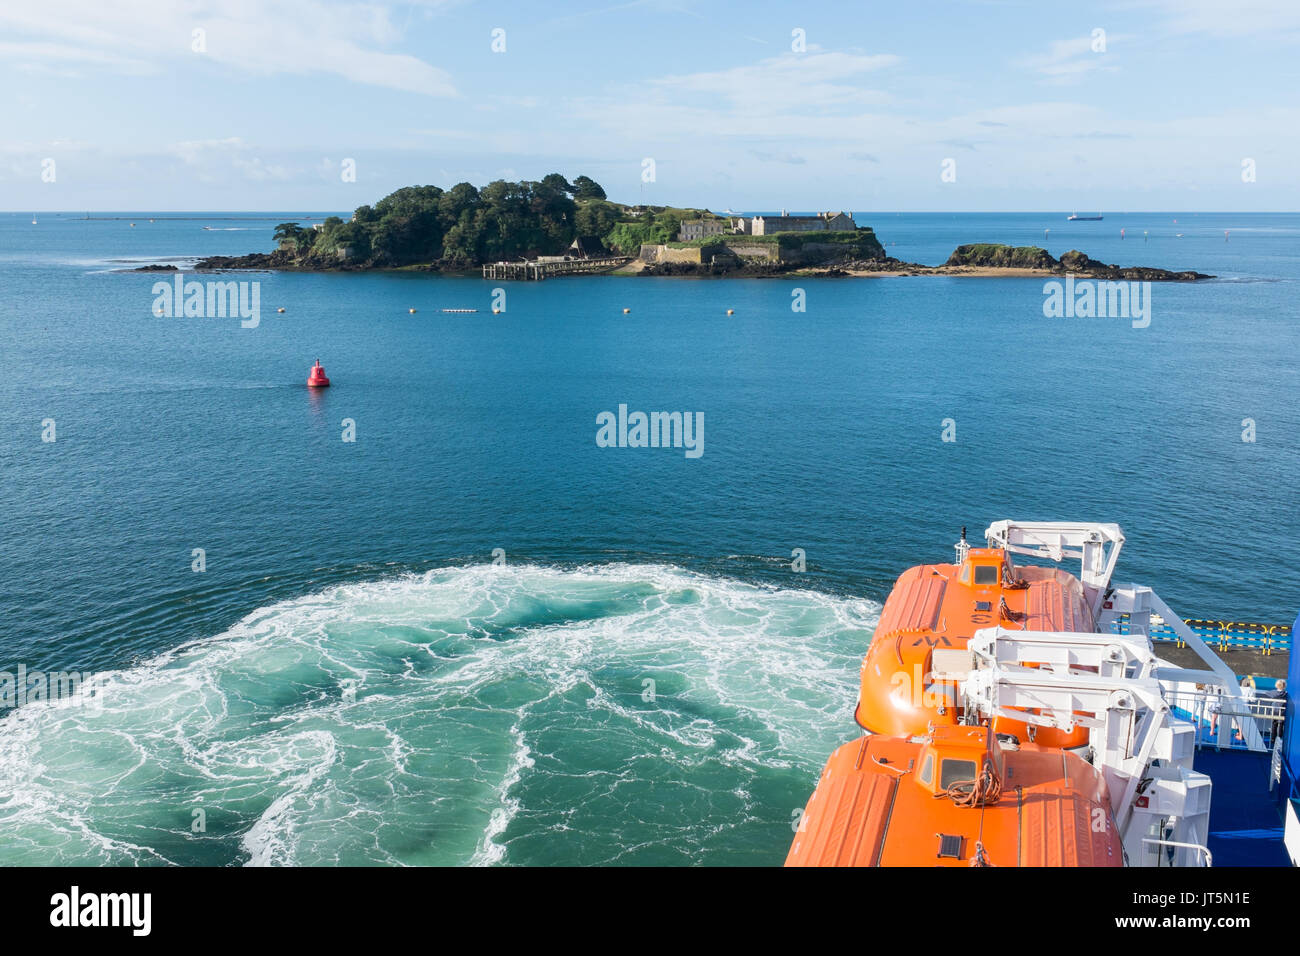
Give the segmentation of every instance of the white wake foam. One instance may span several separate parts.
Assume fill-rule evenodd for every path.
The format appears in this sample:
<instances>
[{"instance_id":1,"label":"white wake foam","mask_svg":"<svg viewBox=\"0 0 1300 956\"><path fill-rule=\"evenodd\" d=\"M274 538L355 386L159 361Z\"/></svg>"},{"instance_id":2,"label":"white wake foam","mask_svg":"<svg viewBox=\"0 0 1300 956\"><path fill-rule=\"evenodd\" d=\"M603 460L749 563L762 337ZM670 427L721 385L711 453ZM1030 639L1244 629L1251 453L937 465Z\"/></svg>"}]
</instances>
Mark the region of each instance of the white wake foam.
<instances>
[{"instance_id":1,"label":"white wake foam","mask_svg":"<svg viewBox=\"0 0 1300 956\"><path fill-rule=\"evenodd\" d=\"M181 647L135 667L101 675L101 710L28 704L0 723L0 827L10 836L0 847L0 863L120 863L377 864L656 861L724 862L730 846L765 841L760 827L789 820L789 807L835 744L852 735L857 668L880 608L873 602L751 585L658 565L615 565L566 570L534 566L470 567L343 586L254 611L224 634Z\"/></svg>"}]
</instances>

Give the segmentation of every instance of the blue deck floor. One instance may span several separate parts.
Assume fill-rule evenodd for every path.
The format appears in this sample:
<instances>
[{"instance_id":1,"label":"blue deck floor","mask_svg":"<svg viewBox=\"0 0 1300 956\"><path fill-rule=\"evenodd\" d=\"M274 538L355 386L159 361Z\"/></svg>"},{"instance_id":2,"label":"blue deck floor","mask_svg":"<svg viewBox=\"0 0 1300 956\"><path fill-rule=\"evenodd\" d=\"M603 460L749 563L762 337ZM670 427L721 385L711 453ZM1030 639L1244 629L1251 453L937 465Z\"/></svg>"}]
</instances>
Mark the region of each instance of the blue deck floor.
<instances>
[{"instance_id":1,"label":"blue deck floor","mask_svg":"<svg viewBox=\"0 0 1300 956\"><path fill-rule=\"evenodd\" d=\"M1208 844L1215 866L1289 866L1290 862L1283 845L1283 814L1268 788L1270 759L1268 754L1239 751L1217 752L1210 747L1196 752L1194 768L1210 776L1213 783Z\"/></svg>"}]
</instances>

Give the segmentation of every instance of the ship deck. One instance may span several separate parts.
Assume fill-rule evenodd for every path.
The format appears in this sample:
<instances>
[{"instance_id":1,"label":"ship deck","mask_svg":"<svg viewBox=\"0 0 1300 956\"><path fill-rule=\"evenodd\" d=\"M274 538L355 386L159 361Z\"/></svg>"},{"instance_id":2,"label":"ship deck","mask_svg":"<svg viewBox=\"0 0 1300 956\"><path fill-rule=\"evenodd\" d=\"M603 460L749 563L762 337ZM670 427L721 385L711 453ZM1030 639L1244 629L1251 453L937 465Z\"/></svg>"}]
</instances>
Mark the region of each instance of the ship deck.
<instances>
[{"instance_id":1,"label":"ship deck","mask_svg":"<svg viewBox=\"0 0 1300 956\"><path fill-rule=\"evenodd\" d=\"M1209 746L1196 752L1194 769L1210 776L1213 782L1208 842L1215 867L1235 867L1290 866L1283 843L1284 823L1281 808L1267 788L1270 764L1270 754L1236 750L1217 751Z\"/></svg>"}]
</instances>

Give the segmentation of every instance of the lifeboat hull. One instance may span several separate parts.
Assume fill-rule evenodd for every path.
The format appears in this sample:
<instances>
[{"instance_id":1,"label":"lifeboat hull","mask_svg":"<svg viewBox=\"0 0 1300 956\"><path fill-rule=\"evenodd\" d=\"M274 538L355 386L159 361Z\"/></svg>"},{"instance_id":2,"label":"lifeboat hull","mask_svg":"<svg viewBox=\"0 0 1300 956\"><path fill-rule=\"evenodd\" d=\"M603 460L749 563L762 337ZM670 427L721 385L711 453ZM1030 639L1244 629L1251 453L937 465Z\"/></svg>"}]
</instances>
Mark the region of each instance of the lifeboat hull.
<instances>
[{"instance_id":1,"label":"lifeboat hull","mask_svg":"<svg viewBox=\"0 0 1300 956\"><path fill-rule=\"evenodd\" d=\"M946 758L964 759L970 754L944 749L942 735L947 733L984 738L986 727L948 727L935 732L940 739L868 736L841 746L832 754L804 811L784 865L789 866L1061 866L1110 867L1124 865L1123 848L1111 816L1106 783L1098 771L1072 753L1034 745L1004 751L995 740L992 744L999 785L997 796L985 804L961 805L962 787L954 787L951 796L943 789Z\"/></svg>"}]
</instances>

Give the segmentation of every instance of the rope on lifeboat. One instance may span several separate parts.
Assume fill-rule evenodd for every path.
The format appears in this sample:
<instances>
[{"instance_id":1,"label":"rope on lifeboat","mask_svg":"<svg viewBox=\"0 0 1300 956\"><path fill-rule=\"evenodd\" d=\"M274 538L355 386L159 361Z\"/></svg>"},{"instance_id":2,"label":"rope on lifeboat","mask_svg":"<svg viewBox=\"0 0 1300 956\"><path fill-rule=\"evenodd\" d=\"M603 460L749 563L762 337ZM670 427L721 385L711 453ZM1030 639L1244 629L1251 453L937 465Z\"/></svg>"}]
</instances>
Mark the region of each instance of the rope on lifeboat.
<instances>
[{"instance_id":1,"label":"rope on lifeboat","mask_svg":"<svg viewBox=\"0 0 1300 956\"><path fill-rule=\"evenodd\" d=\"M1000 798L1001 782L993 771L989 760L985 758L982 770L977 779L954 782L941 795L948 797L957 807L982 807L987 804L994 803Z\"/></svg>"},{"instance_id":2,"label":"rope on lifeboat","mask_svg":"<svg viewBox=\"0 0 1300 956\"><path fill-rule=\"evenodd\" d=\"M873 756L873 760L875 764L883 769L888 770L897 774L901 777L909 772L908 768L903 768L891 766L884 760L877 756Z\"/></svg>"},{"instance_id":3,"label":"rope on lifeboat","mask_svg":"<svg viewBox=\"0 0 1300 956\"><path fill-rule=\"evenodd\" d=\"M1012 610L1007 603L1005 597L1000 598L999 612L1000 618L1004 620L1008 620L1015 623L1021 623L1023 630L1023 623L1028 617L1027 613Z\"/></svg>"}]
</instances>

